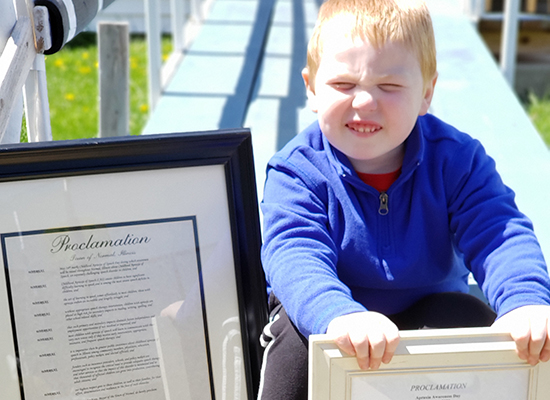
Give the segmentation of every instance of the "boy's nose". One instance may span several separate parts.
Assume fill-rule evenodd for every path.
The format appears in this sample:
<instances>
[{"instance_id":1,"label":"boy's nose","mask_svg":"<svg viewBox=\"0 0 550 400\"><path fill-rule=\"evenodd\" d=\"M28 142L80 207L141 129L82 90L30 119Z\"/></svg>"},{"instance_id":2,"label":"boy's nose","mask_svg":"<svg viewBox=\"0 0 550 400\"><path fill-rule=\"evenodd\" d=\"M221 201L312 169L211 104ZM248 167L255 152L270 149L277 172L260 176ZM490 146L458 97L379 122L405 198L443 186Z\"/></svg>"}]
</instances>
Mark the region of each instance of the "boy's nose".
<instances>
[{"instance_id":1,"label":"boy's nose","mask_svg":"<svg viewBox=\"0 0 550 400\"><path fill-rule=\"evenodd\" d=\"M362 109L366 108L370 110L373 110L377 108L377 102L375 98L372 93L363 90L356 93L356 94L353 100L352 106L357 109Z\"/></svg>"}]
</instances>

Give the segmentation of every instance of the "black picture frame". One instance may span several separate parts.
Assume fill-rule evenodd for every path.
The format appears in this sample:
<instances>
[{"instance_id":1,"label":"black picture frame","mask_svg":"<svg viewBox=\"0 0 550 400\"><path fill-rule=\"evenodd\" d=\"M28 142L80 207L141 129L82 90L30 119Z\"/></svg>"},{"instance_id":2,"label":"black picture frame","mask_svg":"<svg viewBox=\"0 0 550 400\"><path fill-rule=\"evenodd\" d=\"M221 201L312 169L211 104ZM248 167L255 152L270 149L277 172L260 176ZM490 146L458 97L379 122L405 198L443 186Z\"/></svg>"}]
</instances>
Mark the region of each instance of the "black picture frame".
<instances>
[{"instance_id":1,"label":"black picture frame","mask_svg":"<svg viewBox=\"0 0 550 400\"><path fill-rule=\"evenodd\" d=\"M125 183L121 176L129 176L139 183L141 175L148 176L148 182L154 182L156 178L149 178L150 173L161 177L168 172L179 171L193 178L193 171L211 167L223 170L226 197L213 199L228 210L236 293L238 304L238 323L242 347L242 362L246 380L243 398L252 400L257 397L262 355L259 339L261 330L267 321L267 299L265 280L260 261L261 238L253 159L251 135L247 128L215 131L165 134L8 145L0 146L0 189L10 194L0 205L0 222L10 221L0 227L2 238L2 256L5 272L5 299L0 299L0 308L10 309L0 314L0 320L9 318L12 327L13 353L17 361L18 383L6 382L7 387L17 385L21 399L25 399L25 389L20 362L20 346L14 308L5 239L11 237L22 237L29 234L116 227L126 224L127 217L112 221L109 216L98 218L102 211L95 211L75 223L63 216L64 209L47 202L45 206L37 206L49 193L50 182L57 184L68 179L82 184L78 187L87 187L87 180L92 179L96 188L103 188L103 180L110 185L114 177ZM149 200L144 200L134 192L127 194L121 190L102 189L101 199L112 196L121 214L127 212L123 204L131 205L139 197L139 208L146 209ZM146 183L140 189L146 199L150 195L152 202L186 191L185 196L194 197L197 186L208 186L210 182L199 181L194 187L172 188L162 197L158 192L150 194ZM217 373L210 368L211 398L221 397L212 381L221 380ZM210 303L202 305L208 314L211 304L224 304L227 300L210 295ZM154 220L147 210L147 215L132 217L132 224ZM158 212L162 221L174 219L159 206ZM0 375L14 374L7 366L0 367ZM0 348L0 352L10 353L11 345ZM49 217L45 211L48 204L55 217ZM87 198L80 189L71 194ZM58 189L51 197L65 196ZM107 215L119 215L110 209ZM174 208L179 207L178 202L174 200ZM212 340L206 331L207 341ZM121 200L125 195L133 197ZM200 226L201 220L194 222Z\"/></svg>"}]
</instances>

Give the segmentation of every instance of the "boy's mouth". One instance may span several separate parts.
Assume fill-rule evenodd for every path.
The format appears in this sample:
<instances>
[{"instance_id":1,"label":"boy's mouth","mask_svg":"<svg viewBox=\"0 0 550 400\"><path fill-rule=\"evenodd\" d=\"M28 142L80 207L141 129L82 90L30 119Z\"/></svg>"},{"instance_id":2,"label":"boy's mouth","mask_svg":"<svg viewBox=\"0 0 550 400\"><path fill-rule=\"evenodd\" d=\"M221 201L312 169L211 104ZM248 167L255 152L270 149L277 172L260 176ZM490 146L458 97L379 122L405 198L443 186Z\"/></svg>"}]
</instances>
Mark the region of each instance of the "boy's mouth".
<instances>
[{"instance_id":1,"label":"boy's mouth","mask_svg":"<svg viewBox=\"0 0 550 400\"><path fill-rule=\"evenodd\" d=\"M352 123L354 122L346 124L347 128L360 133L373 133L378 131L382 129L381 125L370 123Z\"/></svg>"}]
</instances>

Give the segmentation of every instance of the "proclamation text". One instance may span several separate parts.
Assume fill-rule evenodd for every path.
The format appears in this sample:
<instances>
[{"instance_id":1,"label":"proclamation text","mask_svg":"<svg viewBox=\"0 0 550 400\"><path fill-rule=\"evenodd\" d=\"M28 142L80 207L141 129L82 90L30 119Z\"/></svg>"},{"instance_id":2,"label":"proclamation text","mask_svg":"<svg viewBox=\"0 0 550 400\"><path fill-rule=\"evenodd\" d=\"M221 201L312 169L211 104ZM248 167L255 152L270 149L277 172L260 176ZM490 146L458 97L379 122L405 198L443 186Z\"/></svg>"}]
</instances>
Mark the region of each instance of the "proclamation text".
<instances>
[{"instance_id":1,"label":"proclamation text","mask_svg":"<svg viewBox=\"0 0 550 400\"><path fill-rule=\"evenodd\" d=\"M508 369L504 368L485 369L468 367L470 368L457 368L454 372L428 371L420 371L412 370L407 373L400 372L388 373L360 374L351 378L351 400L471 400L488 399L511 400L528 400L530 371L528 367Z\"/></svg>"},{"instance_id":2,"label":"proclamation text","mask_svg":"<svg viewBox=\"0 0 550 400\"><path fill-rule=\"evenodd\" d=\"M199 246L197 238L197 221L193 216L161 220L143 221L5 234L1 238L20 373L23 398L49 400L73 398L83 400L123 399L128 400L211 399L211 373L204 306Z\"/></svg>"}]
</instances>

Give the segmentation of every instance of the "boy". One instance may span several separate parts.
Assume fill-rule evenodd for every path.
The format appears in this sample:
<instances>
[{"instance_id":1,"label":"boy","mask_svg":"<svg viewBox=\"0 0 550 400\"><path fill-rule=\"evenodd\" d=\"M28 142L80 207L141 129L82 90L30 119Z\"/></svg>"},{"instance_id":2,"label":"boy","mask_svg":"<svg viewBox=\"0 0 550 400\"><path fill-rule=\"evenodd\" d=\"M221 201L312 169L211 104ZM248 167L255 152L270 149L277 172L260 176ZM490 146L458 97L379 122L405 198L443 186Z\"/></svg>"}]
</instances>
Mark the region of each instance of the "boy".
<instances>
[{"instance_id":1,"label":"boy","mask_svg":"<svg viewBox=\"0 0 550 400\"><path fill-rule=\"evenodd\" d=\"M427 113L437 79L433 30L426 5L416 0L328 0L320 9L318 21L308 48L308 63L303 75L311 108L318 114L318 121L295 138L269 162L262 209L264 216L264 244L262 258L270 292L270 322L264 331L265 351L259 399L307 399L307 336L327 332L346 353L356 355L360 368L375 369L391 360L399 340L398 329L490 326L498 315L496 327L510 331L517 345L518 356L532 364L550 359L549 319L550 313L550 282L544 260L529 220L516 209L513 192L502 183L493 163L478 142ZM467 276L471 270L495 311L468 293Z\"/></svg>"}]
</instances>

